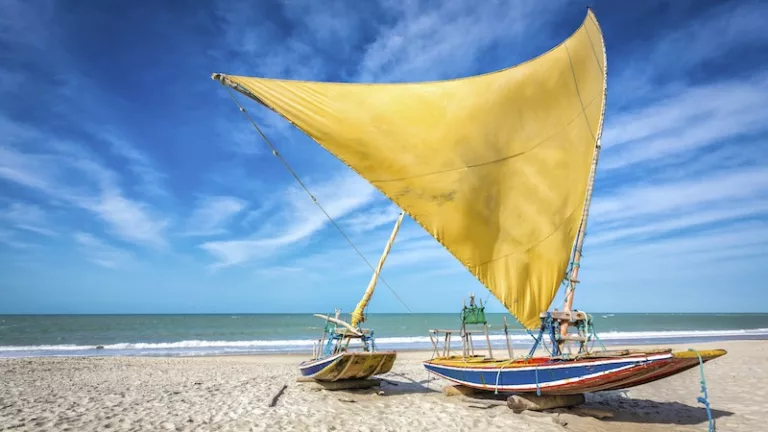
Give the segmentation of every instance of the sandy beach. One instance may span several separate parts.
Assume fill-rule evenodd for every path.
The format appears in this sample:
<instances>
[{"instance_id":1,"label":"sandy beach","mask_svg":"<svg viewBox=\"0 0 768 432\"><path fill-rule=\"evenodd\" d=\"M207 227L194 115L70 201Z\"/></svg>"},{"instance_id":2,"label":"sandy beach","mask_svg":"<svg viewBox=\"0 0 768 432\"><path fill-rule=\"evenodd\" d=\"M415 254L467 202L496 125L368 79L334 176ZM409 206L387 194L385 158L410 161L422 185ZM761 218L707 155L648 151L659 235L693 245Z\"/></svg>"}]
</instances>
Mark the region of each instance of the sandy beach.
<instances>
[{"instance_id":1,"label":"sandy beach","mask_svg":"<svg viewBox=\"0 0 768 432\"><path fill-rule=\"evenodd\" d=\"M621 392L588 395L587 405L614 412L614 418L600 420L568 413L515 413L503 406L481 409L471 407L459 397L445 397L440 390L445 383L429 377L421 362L431 354L422 352L400 352L394 369L383 377L397 384L383 383L380 388L354 391L329 391L312 389L310 384L296 382L298 363L305 359L304 355L264 355L172 358L144 357L60 357L13 359L0 359L0 430L29 431L153 430L204 431L294 430L399 431L525 430L531 431L705 431L707 427L706 411L695 399L700 395L699 370L694 369L664 380ZM720 431L761 431L766 420L765 403L768 398L768 341L734 341L694 345L700 349L720 347L728 350L728 355L707 364L705 369L710 401ZM274 407L268 407L269 402L285 383L287 388ZM693 345L674 347L685 350Z\"/></svg>"}]
</instances>

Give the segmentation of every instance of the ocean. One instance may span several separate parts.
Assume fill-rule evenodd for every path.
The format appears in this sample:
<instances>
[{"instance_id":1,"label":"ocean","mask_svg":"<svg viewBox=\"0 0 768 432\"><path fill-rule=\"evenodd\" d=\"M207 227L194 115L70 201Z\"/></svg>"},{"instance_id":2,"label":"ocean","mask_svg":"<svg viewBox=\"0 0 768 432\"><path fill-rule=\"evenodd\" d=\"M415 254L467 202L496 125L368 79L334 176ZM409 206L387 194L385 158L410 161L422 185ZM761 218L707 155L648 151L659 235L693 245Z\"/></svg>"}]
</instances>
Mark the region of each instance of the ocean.
<instances>
[{"instance_id":1,"label":"ocean","mask_svg":"<svg viewBox=\"0 0 768 432\"><path fill-rule=\"evenodd\" d=\"M139 355L144 356L183 356L229 354L281 353L311 353L313 342L320 337L324 322L310 314L217 314L206 315L0 315L0 357ZM602 342L607 345L658 344L691 344L699 342L740 339L768 339L768 314L627 314L593 313L595 327ZM416 350L431 349L428 329L459 329L459 313L445 314L370 314L364 326L375 330L377 349ZM492 335L492 346L505 349L502 317L507 316L514 349L530 348L532 339L509 315L487 313ZM454 336L455 346L460 347L460 341ZM485 344L475 336L476 344Z\"/></svg>"}]
</instances>

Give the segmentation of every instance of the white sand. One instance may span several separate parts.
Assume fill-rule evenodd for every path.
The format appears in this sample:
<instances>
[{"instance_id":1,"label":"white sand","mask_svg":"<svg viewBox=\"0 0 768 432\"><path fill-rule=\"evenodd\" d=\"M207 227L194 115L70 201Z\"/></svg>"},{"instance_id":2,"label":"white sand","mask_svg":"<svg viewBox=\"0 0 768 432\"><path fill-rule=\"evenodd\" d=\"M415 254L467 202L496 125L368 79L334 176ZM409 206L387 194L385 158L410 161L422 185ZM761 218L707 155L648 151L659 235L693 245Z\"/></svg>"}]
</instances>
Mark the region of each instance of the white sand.
<instances>
[{"instance_id":1,"label":"white sand","mask_svg":"<svg viewBox=\"0 0 768 432\"><path fill-rule=\"evenodd\" d=\"M629 390L626 394L612 393L588 395L588 405L612 410L616 414L613 420L600 420L568 414L515 414L504 406L487 409L470 408L458 397L445 397L440 391L442 383L434 380L426 387L428 375L421 363L430 353L401 352L393 370L384 377L398 383L396 387L385 383L380 389L353 391L315 391L307 384L296 383L297 365L305 356L259 355L255 356L178 358L139 358L135 357L0 359L0 430L28 431L155 430L246 431L250 430L395 431L525 430L530 431L706 431L706 414L696 400L699 395L699 370L694 369L664 380ZM768 341L697 344L698 348L722 347L729 351L728 355L707 364L705 371L712 405L720 431L759 431L768 419L768 357ZM267 404L284 383L289 386L274 408Z\"/></svg>"}]
</instances>

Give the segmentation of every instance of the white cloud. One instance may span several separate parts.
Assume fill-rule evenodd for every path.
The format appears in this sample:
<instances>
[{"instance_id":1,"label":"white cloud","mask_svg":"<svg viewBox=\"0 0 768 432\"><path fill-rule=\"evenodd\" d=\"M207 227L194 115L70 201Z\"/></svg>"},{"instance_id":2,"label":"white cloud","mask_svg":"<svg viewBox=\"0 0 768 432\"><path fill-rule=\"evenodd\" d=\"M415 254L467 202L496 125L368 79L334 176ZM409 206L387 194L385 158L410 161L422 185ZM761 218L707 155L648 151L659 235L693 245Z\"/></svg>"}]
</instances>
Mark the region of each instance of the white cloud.
<instances>
[{"instance_id":1,"label":"white cloud","mask_svg":"<svg viewBox=\"0 0 768 432\"><path fill-rule=\"evenodd\" d=\"M635 221L630 227L611 229L589 237L589 246L614 242L618 240L630 238L642 238L661 235L667 233L705 226L717 223L724 223L745 218L750 218L762 215L768 215L768 203L760 203L756 205L750 201L741 201L737 205L711 210L690 211L680 217L673 214L661 214L650 220L643 218L639 221Z\"/></svg>"},{"instance_id":2,"label":"white cloud","mask_svg":"<svg viewBox=\"0 0 768 432\"><path fill-rule=\"evenodd\" d=\"M371 208L353 213L343 219L342 223L344 228L349 229L351 233L357 234L373 230L380 227L391 224L393 226L399 215L400 209L395 205L387 200L388 204Z\"/></svg>"},{"instance_id":3,"label":"white cloud","mask_svg":"<svg viewBox=\"0 0 768 432\"><path fill-rule=\"evenodd\" d=\"M246 208L247 204L244 200L230 196L209 196L200 199L187 224L187 229L183 234L193 236L208 236L227 233L226 225L230 223L234 217Z\"/></svg>"},{"instance_id":4,"label":"white cloud","mask_svg":"<svg viewBox=\"0 0 768 432\"><path fill-rule=\"evenodd\" d=\"M126 251L108 244L89 233L81 232L75 232L73 235L74 241L78 244L80 252L84 254L90 262L103 267L113 269L123 268L135 262L133 255Z\"/></svg>"},{"instance_id":5,"label":"white cloud","mask_svg":"<svg viewBox=\"0 0 768 432\"><path fill-rule=\"evenodd\" d=\"M609 197L596 196L590 214L590 225L594 219L597 225L604 225L630 218L647 217L662 215L675 215L682 211L713 209L717 206L729 206L738 200L742 201L752 199L754 204L760 205L758 198L764 200L768 194L768 167L758 167L745 170L713 174L704 178L696 178L678 182L657 184L653 183L637 186L621 188Z\"/></svg>"},{"instance_id":6,"label":"white cloud","mask_svg":"<svg viewBox=\"0 0 768 432\"><path fill-rule=\"evenodd\" d=\"M0 211L0 221L4 221L19 229L24 230L38 234L48 236L55 236L56 234L50 227L50 222L43 211L37 206L20 202L13 202L6 208Z\"/></svg>"},{"instance_id":7,"label":"white cloud","mask_svg":"<svg viewBox=\"0 0 768 432\"><path fill-rule=\"evenodd\" d=\"M326 217L299 186L291 186L283 192L282 205L279 211L266 220L262 228L251 239L207 242L200 246L215 257L219 260L211 267L215 269L241 264L261 256L269 255L282 248L307 239L322 229L329 223ZM372 186L353 173L349 172L334 177L321 183L306 182L310 190L328 213L334 220L341 219L346 215L369 204L377 197L376 192Z\"/></svg>"},{"instance_id":8,"label":"white cloud","mask_svg":"<svg viewBox=\"0 0 768 432\"><path fill-rule=\"evenodd\" d=\"M748 80L735 80L685 89L674 96L637 110L612 116L608 122L603 140L604 150L600 164L600 170L610 170L640 163L668 163L670 156L682 153L689 154L705 147L738 137L766 130L768 126L765 121L768 116L768 105L763 101L768 93L768 74Z\"/></svg>"},{"instance_id":9,"label":"white cloud","mask_svg":"<svg viewBox=\"0 0 768 432\"><path fill-rule=\"evenodd\" d=\"M34 248L36 245L23 241L18 239L18 233L13 231L0 228L0 243L13 248L23 250Z\"/></svg>"},{"instance_id":10,"label":"white cloud","mask_svg":"<svg viewBox=\"0 0 768 432\"><path fill-rule=\"evenodd\" d=\"M390 25L380 27L375 41L369 44L359 66L359 81L404 81L442 79L475 72L481 55L495 44L506 43L505 52L530 51L530 40L521 40L521 35L544 28L553 14L561 5L559 1L545 3L525 0L516 2L512 5L507 2L484 2L481 8L474 2L444 2L437 6L411 2L384 2L386 8L400 17ZM518 62L526 59L519 56Z\"/></svg>"},{"instance_id":11,"label":"white cloud","mask_svg":"<svg viewBox=\"0 0 768 432\"><path fill-rule=\"evenodd\" d=\"M722 260L737 258L753 263L755 259L763 260L768 257L768 225L763 222L750 222L686 233L638 242L618 242L608 246L603 246L588 255L588 259L583 264L589 267L590 278L626 278L630 268L636 276L657 277L661 274L672 276L686 275L691 276L701 275L707 270L715 270L717 274L723 272Z\"/></svg>"},{"instance_id":12,"label":"white cloud","mask_svg":"<svg viewBox=\"0 0 768 432\"><path fill-rule=\"evenodd\" d=\"M111 143L112 151L116 154L128 160L129 164L129 168L140 181L142 191L148 195L152 196L165 197L169 195L164 186L164 180L166 175L158 171L149 157L127 141L121 139L115 138L115 134L104 134L104 138Z\"/></svg>"},{"instance_id":13,"label":"white cloud","mask_svg":"<svg viewBox=\"0 0 768 432\"><path fill-rule=\"evenodd\" d=\"M610 105L614 107L633 104L640 100L646 100L648 96L663 95L689 86L691 78L700 75L702 64L714 61L721 61L730 54L751 47L759 47L768 41L762 18L768 12L768 8L764 2L744 1L724 4L711 8L698 18L679 22L680 25L670 26L671 31L657 33L653 39L644 41L631 51L623 52L618 63L609 61L609 77L609 88L622 90L618 92L609 90ZM710 76L720 77L719 73Z\"/></svg>"},{"instance_id":14,"label":"white cloud","mask_svg":"<svg viewBox=\"0 0 768 432\"><path fill-rule=\"evenodd\" d=\"M147 204L127 198L117 184L117 175L105 167L79 148L64 144L56 144L51 147L57 150L44 154L19 151L11 147L0 147L0 178L34 189L51 199L57 200L88 211L106 223L114 233L127 241L157 247L163 247L167 245L164 234L169 219L157 217Z\"/></svg>"}]
</instances>

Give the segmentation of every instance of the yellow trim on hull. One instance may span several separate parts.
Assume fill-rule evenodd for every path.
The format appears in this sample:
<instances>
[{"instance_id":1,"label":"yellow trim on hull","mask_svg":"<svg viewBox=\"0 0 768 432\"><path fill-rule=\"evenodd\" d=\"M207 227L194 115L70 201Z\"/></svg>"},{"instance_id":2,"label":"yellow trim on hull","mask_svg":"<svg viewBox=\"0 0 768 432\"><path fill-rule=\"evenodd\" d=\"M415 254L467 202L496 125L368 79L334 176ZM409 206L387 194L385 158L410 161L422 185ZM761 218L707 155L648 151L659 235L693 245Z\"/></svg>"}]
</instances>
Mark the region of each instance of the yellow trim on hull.
<instances>
[{"instance_id":1,"label":"yellow trim on hull","mask_svg":"<svg viewBox=\"0 0 768 432\"><path fill-rule=\"evenodd\" d=\"M374 375L386 373L391 370L396 359L396 352L392 351L383 351L379 352L349 352L345 353L337 360L316 374L313 378L318 381L334 381L352 379L367 379Z\"/></svg>"},{"instance_id":2,"label":"yellow trim on hull","mask_svg":"<svg viewBox=\"0 0 768 432\"><path fill-rule=\"evenodd\" d=\"M708 361L722 356L728 353L723 349L715 349L713 350L709 350L689 351L682 351L674 352L673 355L675 358L682 359L694 359L698 360L697 351L701 357L703 361Z\"/></svg>"}]
</instances>

